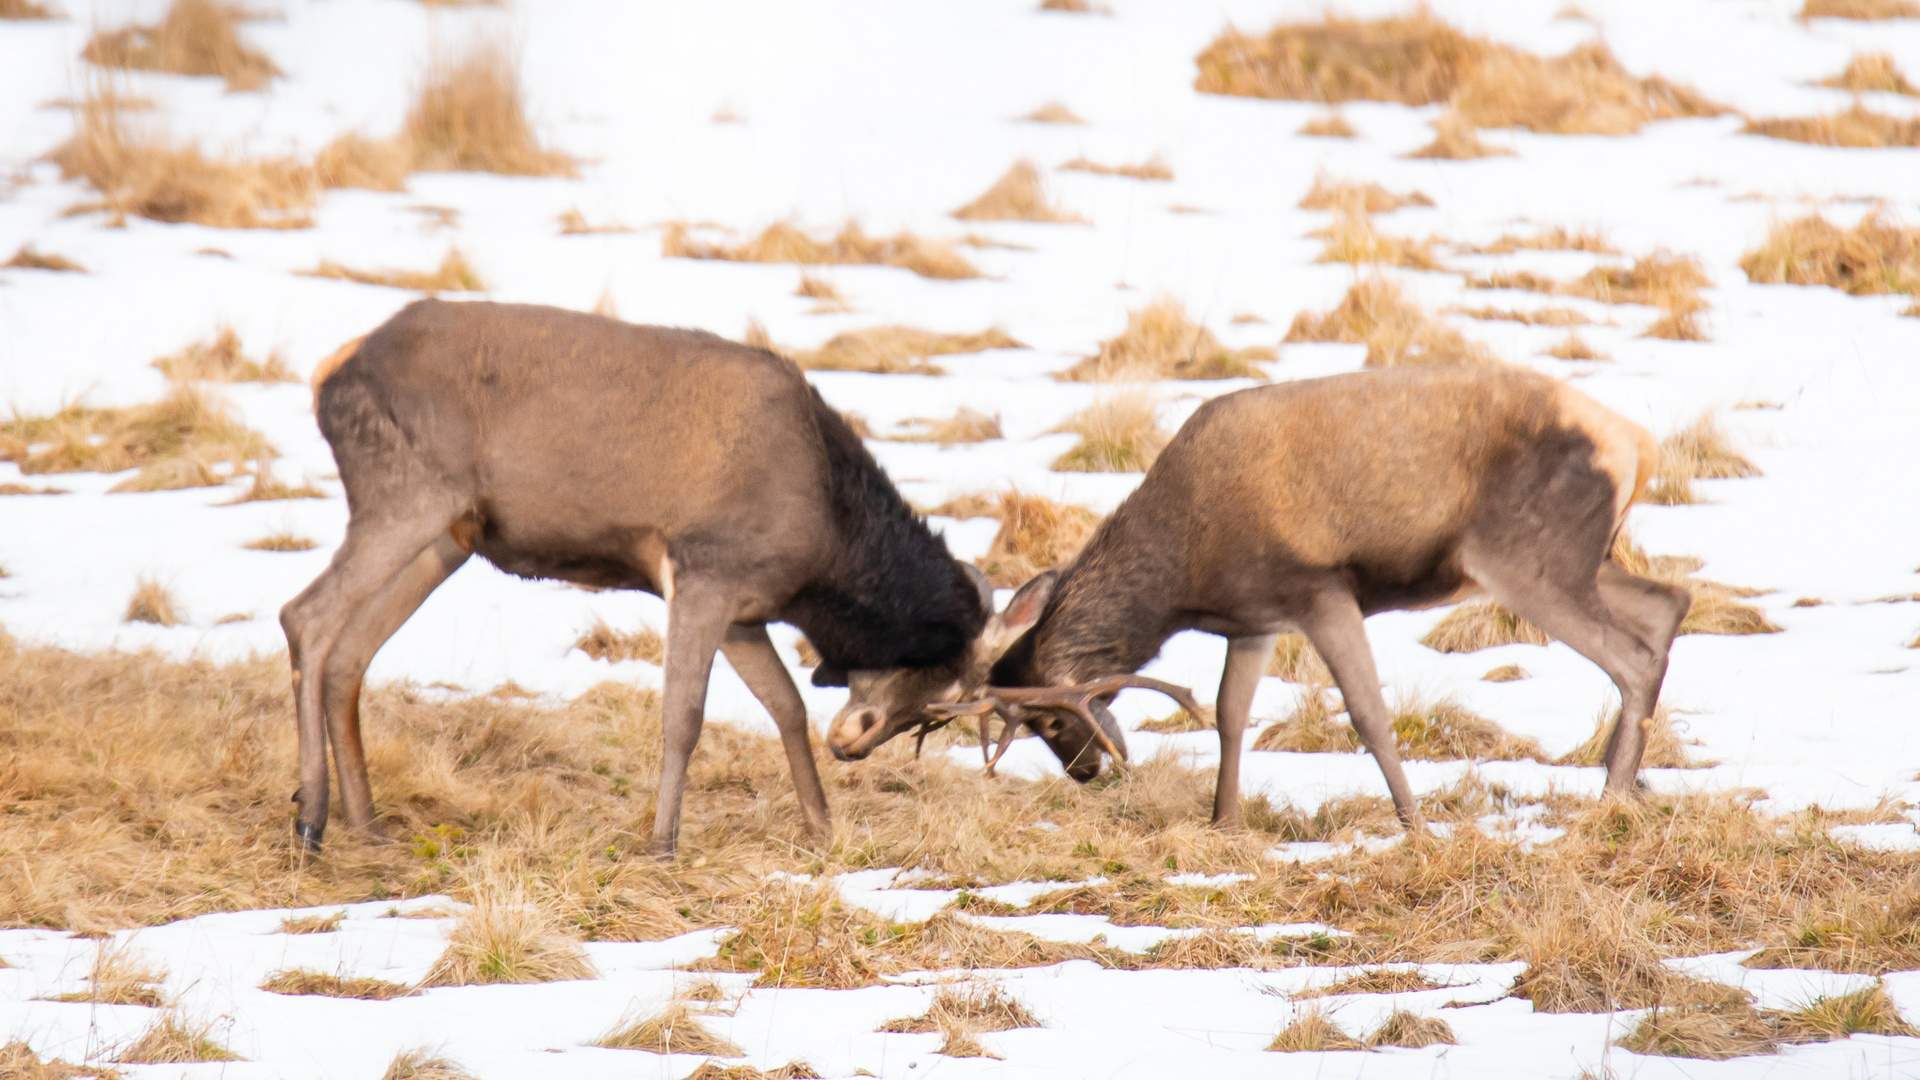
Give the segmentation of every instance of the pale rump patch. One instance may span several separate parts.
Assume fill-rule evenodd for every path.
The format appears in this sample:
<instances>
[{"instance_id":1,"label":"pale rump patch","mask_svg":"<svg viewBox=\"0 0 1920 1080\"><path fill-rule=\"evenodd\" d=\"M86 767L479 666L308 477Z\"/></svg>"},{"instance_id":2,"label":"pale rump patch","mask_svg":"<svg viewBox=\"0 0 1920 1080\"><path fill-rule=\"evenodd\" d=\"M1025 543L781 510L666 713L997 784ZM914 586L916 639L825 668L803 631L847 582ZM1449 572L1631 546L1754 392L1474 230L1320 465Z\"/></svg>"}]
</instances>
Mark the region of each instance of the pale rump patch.
<instances>
[{"instance_id":1,"label":"pale rump patch","mask_svg":"<svg viewBox=\"0 0 1920 1080\"><path fill-rule=\"evenodd\" d=\"M1556 387L1557 404L1567 425L1588 435L1596 447L1594 465L1612 478L1616 491L1614 512L1616 521L1620 520L1651 478L1660 454L1658 443L1647 429L1621 416L1568 385L1561 384Z\"/></svg>"},{"instance_id":2,"label":"pale rump patch","mask_svg":"<svg viewBox=\"0 0 1920 1080\"><path fill-rule=\"evenodd\" d=\"M310 380L316 409L320 388L347 360L351 358L368 335L361 335L344 344L319 362L316 366Z\"/></svg>"}]
</instances>

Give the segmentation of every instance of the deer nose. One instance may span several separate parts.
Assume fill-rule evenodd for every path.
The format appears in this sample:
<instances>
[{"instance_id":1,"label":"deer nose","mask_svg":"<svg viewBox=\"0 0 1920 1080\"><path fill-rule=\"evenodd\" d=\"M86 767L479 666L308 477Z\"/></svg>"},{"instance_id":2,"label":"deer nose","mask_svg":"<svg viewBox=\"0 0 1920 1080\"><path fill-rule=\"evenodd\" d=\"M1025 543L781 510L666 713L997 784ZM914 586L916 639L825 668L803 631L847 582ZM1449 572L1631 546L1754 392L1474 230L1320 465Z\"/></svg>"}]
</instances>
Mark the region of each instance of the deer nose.
<instances>
[{"instance_id":1,"label":"deer nose","mask_svg":"<svg viewBox=\"0 0 1920 1080\"><path fill-rule=\"evenodd\" d=\"M870 748L854 751L850 747L862 741L865 736L881 723L882 716L877 709L863 708L841 718L834 726L833 738L829 739L829 746L836 759L843 761L855 761L864 759L870 752Z\"/></svg>"}]
</instances>

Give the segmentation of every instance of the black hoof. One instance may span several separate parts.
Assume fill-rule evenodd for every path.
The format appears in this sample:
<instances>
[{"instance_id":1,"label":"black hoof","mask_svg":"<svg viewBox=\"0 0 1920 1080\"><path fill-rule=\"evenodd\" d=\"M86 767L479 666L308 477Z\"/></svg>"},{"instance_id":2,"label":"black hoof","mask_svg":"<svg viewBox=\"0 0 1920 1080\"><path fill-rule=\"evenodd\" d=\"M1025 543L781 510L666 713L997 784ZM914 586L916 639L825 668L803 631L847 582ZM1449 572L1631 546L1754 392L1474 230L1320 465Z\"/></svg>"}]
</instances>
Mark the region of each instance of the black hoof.
<instances>
[{"instance_id":1,"label":"black hoof","mask_svg":"<svg viewBox=\"0 0 1920 1080\"><path fill-rule=\"evenodd\" d=\"M296 821L296 834L302 840L307 851L318 854L322 848L322 839L325 826L321 824L304 821Z\"/></svg>"}]
</instances>

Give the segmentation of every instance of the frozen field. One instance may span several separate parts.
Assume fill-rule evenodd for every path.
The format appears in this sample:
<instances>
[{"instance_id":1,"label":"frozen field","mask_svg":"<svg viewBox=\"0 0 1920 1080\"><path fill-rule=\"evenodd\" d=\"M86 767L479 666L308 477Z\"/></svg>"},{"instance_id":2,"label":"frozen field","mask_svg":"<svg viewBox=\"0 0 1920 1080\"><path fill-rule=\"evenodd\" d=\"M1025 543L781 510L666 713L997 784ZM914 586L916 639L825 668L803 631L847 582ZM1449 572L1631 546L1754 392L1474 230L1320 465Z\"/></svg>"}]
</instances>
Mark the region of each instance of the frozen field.
<instances>
[{"instance_id":1,"label":"frozen field","mask_svg":"<svg viewBox=\"0 0 1920 1080\"><path fill-rule=\"evenodd\" d=\"M1780 633L1679 638L1663 696L1712 768L1647 772L1656 790L1762 788L1777 811L1920 802L1920 472L1920 325L1904 295L1851 297L1827 288L1750 284L1738 264L1775 223L1816 210L1845 227L1883 203L1895 219L1920 223L1920 151L1836 149L1739 134L1739 116L1663 121L1621 137L1481 133L1513 154L1468 161L1410 160L1441 108L1355 102L1342 109L1356 139L1296 135L1324 107L1196 93L1194 58L1229 22L1249 31L1322 11L1312 4L1112 2L1110 15L1040 14L1029 0L963 3L537 0L501 8L430 8L405 0L284 0L245 32L286 73L264 93L226 93L217 79L134 73L125 82L174 133L216 148L309 156L344 131L396 131L428 50L500 33L518 42L531 114L548 143L582 159L577 179L421 172L403 193L328 191L307 230L229 230L62 212L94 195L38 159L70 133L87 72L79 54L94 26L157 20L164 4L65 0L65 20L0 23L0 256L28 243L83 264L86 274L0 268L0 402L18 414L155 400L168 390L152 361L230 324L253 354L276 350L299 375L418 296L407 291L297 275L321 261L428 269L457 245L499 299L590 310L605 294L623 319L740 334L756 319L780 345L808 349L847 329L890 322L956 333L999 327L1030 347L942 358L947 376L813 373L826 399L881 432L965 406L999 416L1007 438L952 447L874 439L867 445L917 505L1014 487L1108 512L1140 476L1049 471L1076 437L1051 430L1111 389L1052 378L1122 329L1129 311L1167 294L1233 347L1276 346L1297 313L1330 309L1356 280L1352 264L1315 262L1329 215L1296 208L1318 175L1423 192L1435 203L1378 216L1383 232L1472 244L1552 226L1598 229L1624 254L1547 251L1447 256L1445 272L1386 271L1427 308L1569 306L1596 320L1580 332L1610 363L1549 358L1564 329L1446 316L1506 361L1554 374L1663 436L1710 410L1764 476L1698 482L1699 505L1635 507L1630 528L1648 552L1703 558L1702 577L1746 587ZM1428 970L1450 989L1343 999L1342 1026L1365 1031L1395 1004L1423 1012L1460 999L1494 1003L1447 1011L1460 1045L1362 1054L1261 1054L1296 1006L1273 993L1333 979L1333 969L1116 972L1077 962L1008 974L1007 986L1050 1025L984 1038L1001 1060L936 1056L937 1035L875 1035L875 1024L925 1008L926 989L746 991L746 976L721 978L738 1010L708 1022L764 1068L803 1058L823 1075L1161 1078L1170 1076L1569 1077L1920 1077L1920 1039L1867 1036L1722 1063L1601 1053L1623 1017L1541 1014L1502 993L1514 964ZM281 911L216 915L119 935L165 963L182 1007L212 1018L241 1063L126 1067L137 1077L375 1077L397 1050L429 1043L483 1078L687 1076L703 1059L581 1047L638 1003L663 1001L687 980L673 966L714 950L715 938L587 946L600 981L458 988L383 1003L272 995L254 988L267 971L299 964L410 983L438 956L444 923L389 919L382 903L356 906L334 934L277 936ZM275 472L332 497L223 506L246 486L110 495L121 474L0 475L0 483L55 484L68 494L0 497L0 626L25 641L227 659L284 649L276 611L328 562L347 513L303 383L220 388L280 453ZM1920 72L1920 21L1797 20L1798 4L1741 0L1585 3L1590 18L1560 17L1558 1L1433 4L1458 28L1550 56L1600 34L1634 74L1657 73L1753 116L1808 115L1847 108L1849 94L1810 85L1868 50ZM609 678L654 686L660 669L638 660L609 666L571 647L594 622L665 629L661 601L512 578L473 560L439 590L375 660L372 677L483 692L507 682L562 699ZM1444 655L1419 644L1443 610L1375 616L1367 625L1388 690L1450 695L1558 756L1586 740L1616 695L1599 670L1560 643ZM781 219L823 233L855 218L873 234L985 235L1005 246L962 249L984 276L944 282L881 266L822 267L850 310L820 314L796 291L800 267L662 257L661 224L711 221L747 236ZM73 1060L139 1033L149 1010L33 1001L81 986L96 942L24 928L0 933L0 1035ZM1564 278L1661 249L1698 257L1708 276L1705 342L1647 338L1655 308L1464 288L1464 274L1525 269ZM1369 757L1249 752L1245 788L1309 810L1328 797L1386 792ZM1055 200L1085 223L961 222L948 217L1023 157L1041 164ZM1778 1005L1867 985L1865 976L1743 969L1721 956L1694 965ZM1145 671L1212 699L1224 646L1190 633ZM1505 761L1474 768L1513 791L1597 793L1601 771ZM1265 370L1277 381L1359 369L1364 345L1288 344ZM186 621L168 628L121 620L141 576L169 584ZM1169 431L1202 400L1250 382L1153 383ZM772 730L721 660L708 715ZM1117 165L1158 155L1175 176L1156 183L1055 168L1075 156ZM889 889L884 875L847 884L849 898L880 910L946 901ZM1131 735L1136 757L1170 746L1211 767L1213 734ZM983 554L997 523L935 519L958 556ZM1301 689L1270 677L1255 701L1256 724L1286 714ZM1097 916L1033 916L1040 937L1091 937ZM1416 791L1455 783L1467 763L1411 762ZM319 541L307 552L250 551L239 545L279 529ZM1043 746L1024 739L1005 768L1031 776L1057 768ZM1920 972L1885 979L1909 1020L1920 1024ZM632 231L562 236L556 219L569 209ZM1856 838L1894 849L1920 846L1914 827L1893 823ZM1085 125L1018 121L1050 100L1067 104ZM845 694L804 685L814 718L830 717ZM1165 712L1163 699L1122 698L1123 723ZM1871 94L1875 111L1920 117L1916 98ZM1533 677L1496 684L1480 676L1512 662ZM1137 952L1158 938L1129 930L1109 942ZM1399 4L1345 3L1345 13L1384 14Z\"/></svg>"}]
</instances>

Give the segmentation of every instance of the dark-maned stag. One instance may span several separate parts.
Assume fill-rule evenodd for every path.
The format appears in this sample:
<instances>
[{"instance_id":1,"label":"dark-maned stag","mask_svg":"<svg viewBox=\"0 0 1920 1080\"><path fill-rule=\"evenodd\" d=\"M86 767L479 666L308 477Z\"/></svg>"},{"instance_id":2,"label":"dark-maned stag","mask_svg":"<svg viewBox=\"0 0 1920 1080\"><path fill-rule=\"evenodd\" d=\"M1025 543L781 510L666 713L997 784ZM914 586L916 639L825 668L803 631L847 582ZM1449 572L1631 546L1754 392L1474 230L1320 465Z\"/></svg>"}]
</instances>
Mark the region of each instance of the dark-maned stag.
<instances>
[{"instance_id":1,"label":"dark-maned stag","mask_svg":"<svg viewBox=\"0 0 1920 1080\"><path fill-rule=\"evenodd\" d=\"M1555 379L1516 370L1398 368L1257 387L1205 403L1180 430L1133 494L1106 520L1072 564L1027 582L956 664L863 675L828 732L829 746L843 759L859 759L902 730L990 712L1039 732L1077 780L1092 779L1118 730L1100 707L1120 686L1103 680L1139 669L1179 630L1196 629L1225 636L1229 646L1216 706L1221 755L1213 820L1236 822L1242 739L1254 691L1282 631L1302 630L1332 670L1360 738L1379 764L1403 821L1417 820L1362 620L1372 612L1427 607L1487 594L1602 667L1622 694L1623 714L1607 745L1607 790L1622 793L1633 785L1674 635L1689 606L1685 591L1632 575L1610 560L1610 544L1655 467L1659 450L1650 433ZM1096 739L1087 724L1061 724L1060 711L1099 714L1109 739Z\"/></svg>"},{"instance_id":2,"label":"dark-maned stag","mask_svg":"<svg viewBox=\"0 0 1920 1080\"><path fill-rule=\"evenodd\" d=\"M674 851L689 760L699 736L712 659L720 649L779 726L806 825L816 837L828 830L828 808L811 750L805 707L764 628L776 619L800 626L825 660L815 682L833 682L835 673L950 664L979 632L991 607L978 572L954 559L909 508L843 419L785 359L702 332L631 325L605 318L534 306L422 301L329 358L315 375L317 419L334 452L351 513L347 533L329 568L280 612L290 649L300 745L299 835L317 848L328 816L327 744L331 742L349 826L372 831L374 815L359 728L358 702L363 675L374 654L438 585L475 553L514 574L652 592L668 602L663 714L664 754L652 840L657 853Z\"/></svg>"}]
</instances>

